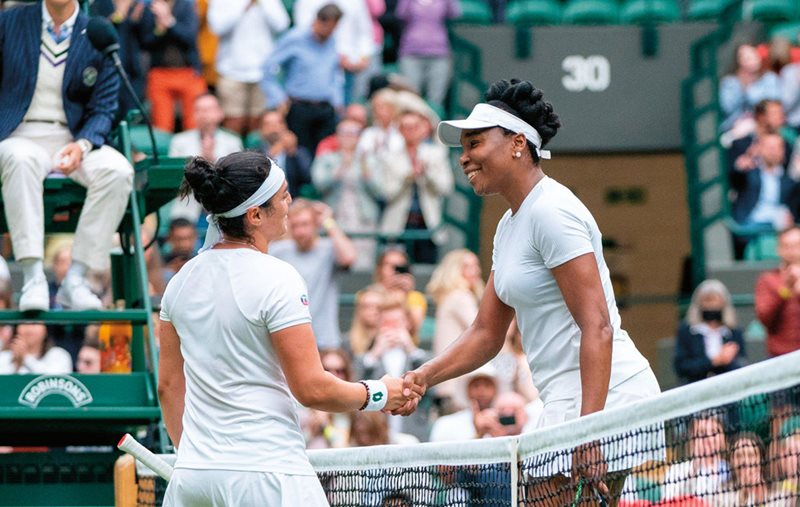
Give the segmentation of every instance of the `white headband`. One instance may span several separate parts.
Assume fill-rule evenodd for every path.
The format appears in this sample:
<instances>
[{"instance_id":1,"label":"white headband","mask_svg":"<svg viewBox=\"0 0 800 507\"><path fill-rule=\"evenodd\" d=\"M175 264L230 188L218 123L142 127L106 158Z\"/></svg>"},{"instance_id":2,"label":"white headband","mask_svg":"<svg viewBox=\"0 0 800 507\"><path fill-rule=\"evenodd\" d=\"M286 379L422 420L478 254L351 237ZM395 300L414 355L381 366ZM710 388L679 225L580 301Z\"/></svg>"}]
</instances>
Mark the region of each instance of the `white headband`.
<instances>
[{"instance_id":1,"label":"white headband","mask_svg":"<svg viewBox=\"0 0 800 507\"><path fill-rule=\"evenodd\" d=\"M438 126L437 133L443 144L450 146L460 146L460 138L462 130L476 130L497 127L502 127L516 133L521 133L535 146L537 155L543 159L551 159L550 150L541 150L542 140L535 128L516 116L492 105L484 103L480 103L475 106L469 116L463 120L442 121Z\"/></svg>"},{"instance_id":2,"label":"white headband","mask_svg":"<svg viewBox=\"0 0 800 507\"><path fill-rule=\"evenodd\" d=\"M270 172L268 176L256 192L250 196L247 200L230 210L222 213L207 215L208 227L203 245L199 252L202 252L209 249L221 240L222 234L218 224L218 218L231 218L244 215L248 209L262 205L274 196L281 188L285 179L285 175L282 169L272 160Z\"/></svg>"}]
</instances>

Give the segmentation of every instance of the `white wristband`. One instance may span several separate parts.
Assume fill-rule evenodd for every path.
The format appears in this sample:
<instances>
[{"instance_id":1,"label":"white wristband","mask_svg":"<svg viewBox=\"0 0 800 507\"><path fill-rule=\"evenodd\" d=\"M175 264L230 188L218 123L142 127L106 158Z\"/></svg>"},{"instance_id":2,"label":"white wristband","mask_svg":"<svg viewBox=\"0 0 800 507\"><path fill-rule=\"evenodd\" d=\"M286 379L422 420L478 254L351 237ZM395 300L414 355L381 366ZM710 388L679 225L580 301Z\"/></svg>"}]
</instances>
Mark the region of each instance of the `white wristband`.
<instances>
[{"instance_id":1,"label":"white wristband","mask_svg":"<svg viewBox=\"0 0 800 507\"><path fill-rule=\"evenodd\" d=\"M366 406L363 410L367 411L381 411L386 405L388 398L388 389L384 382L377 380L366 380L363 382L367 385L369 399Z\"/></svg>"}]
</instances>

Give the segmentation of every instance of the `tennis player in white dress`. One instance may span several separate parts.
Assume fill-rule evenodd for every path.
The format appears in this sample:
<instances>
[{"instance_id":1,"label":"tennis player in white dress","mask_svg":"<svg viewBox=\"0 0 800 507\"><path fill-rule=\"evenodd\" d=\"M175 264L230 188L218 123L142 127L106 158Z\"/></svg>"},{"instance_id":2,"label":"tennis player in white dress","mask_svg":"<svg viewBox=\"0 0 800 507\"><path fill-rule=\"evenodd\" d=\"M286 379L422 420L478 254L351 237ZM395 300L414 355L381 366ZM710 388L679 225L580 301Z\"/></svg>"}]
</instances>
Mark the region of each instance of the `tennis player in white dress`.
<instances>
[{"instance_id":1,"label":"tennis player in white dress","mask_svg":"<svg viewBox=\"0 0 800 507\"><path fill-rule=\"evenodd\" d=\"M602 249L601 234L591 213L570 190L544 174L539 162L551 156L543 147L556 133L561 124L551 105L543 100L542 92L526 81L500 81L490 86L485 103L477 104L467 119L441 122L437 132L443 144L462 147L461 166L477 195L501 195L510 207L499 223L494 240L493 265L477 316L469 328L442 354L405 376L406 386L430 387L473 370L492 359L500 350L511 318L516 314L532 376L545 407L538 426L547 426L658 394L661 390L649 365L622 327ZM599 446L576 450L575 462L587 478L598 481L608 470L598 461ZM406 414L414 409L417 402L413 400L393 413ZM605 484L598 483L602 493L609 494Z\"/></svg>"},{"instance_id":2,"label":"tennis player in white dress","mask_svg":"<svg viewBox=\"0 0 800 507\"><path fill-rule=\"evenodd\" d=\"M165 424L177 451L176 469L166 492L164 506L328 506L324 492L306 456L304 438L299 427L296 402L319 410L338 411L393 409L406 403L400 379L387 378L348 383L323 370L310 323L308 293L304 281L292 266L267 254L269 242L285 234L290 197L283 171L262 154L241 151L223 158L214 164L199 158L187 163L182 193L192 192L211 213L205 247L172 278L162 299L159 392Z\"/></svg>"}]
</instances>

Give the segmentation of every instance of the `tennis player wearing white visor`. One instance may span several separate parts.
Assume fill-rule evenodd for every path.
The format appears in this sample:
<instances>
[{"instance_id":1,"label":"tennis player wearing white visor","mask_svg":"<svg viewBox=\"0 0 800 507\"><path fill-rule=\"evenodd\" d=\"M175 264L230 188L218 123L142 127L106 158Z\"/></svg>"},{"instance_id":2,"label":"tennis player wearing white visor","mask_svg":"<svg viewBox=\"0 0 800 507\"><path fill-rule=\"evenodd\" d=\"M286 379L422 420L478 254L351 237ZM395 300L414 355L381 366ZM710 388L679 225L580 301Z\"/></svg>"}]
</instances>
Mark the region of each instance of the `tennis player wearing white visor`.
<instances>
[{"instance_id":1,"label":"tennis player wearing white visor","mask_svg":"<svg viewBox=\"0 0 800 507\"><path fill-rule=\"evenodd\" d=\"M510 207L497 226L490 274L477 316L469 328L443 353L405 376L406 387L429 387L474 370L494 357L500 350L512 316L516 314L532 376L545 406L538 425L547 426L660 393L659 385L649 365L622 327L602 249L600 231L590 212L570 190L544 174L539 162L551 156L543 147L556 133L561 124L550 103L543 101L542 92L526 81L504 80L491 84L484 103L476 105L466 120L441 122L437 132L443 143L464 149L459 161L477 195L501 195ZM580 474L596 483L600 492L615 504L625 478L609 482L602 459L597 459L598 447L588 447L584 456L578 448L574 457ZM412 400L394 413L406 414L415 408L418 401Z\"/></svg>"},{"instance_id":2,"label":"tennis player wearing white visor","mask_svg":"<svg viewBox=\"0 0 800 507\"><path fill-rule=\"evenodd\" d=\"M211 214L204 249L171 279L162 300L159 378L159 396L168 433L178 450L175 470L164 498L166 506L328 506L325 495L305 452L305 442L298 423L295 399L307 407L334 412L393 409L409 401L402 394L402 380L387 377L361 382L344 382L323 369L311 328L306 285L294 267L267 254L269 242L285 234L290 197L283 171L262 154L242 151L225 157L215 164L198 157L187 163L181 192L184 197L191 191Z\"/></svg>"}]
</instances>

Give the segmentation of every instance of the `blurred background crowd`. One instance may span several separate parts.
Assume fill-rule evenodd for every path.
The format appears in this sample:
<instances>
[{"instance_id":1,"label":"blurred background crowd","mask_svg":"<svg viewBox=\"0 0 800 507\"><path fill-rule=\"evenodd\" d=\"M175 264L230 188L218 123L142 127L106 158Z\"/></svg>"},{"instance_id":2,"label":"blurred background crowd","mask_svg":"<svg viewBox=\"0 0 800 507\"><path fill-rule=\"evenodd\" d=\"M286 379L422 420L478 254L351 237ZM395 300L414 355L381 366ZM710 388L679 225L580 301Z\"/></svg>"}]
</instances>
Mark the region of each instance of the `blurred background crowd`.
<instances>
[{"instance_id":1,"label":"blurred background crowd","mask_svg":"<svg viewBox=\"0 0 800 507\"><path fill-rule=\"evenodd\" d=\"M90 13L109 18L120 34L122 61L157 130L157 147L141 139L135 143L140 160L156 150L170 157L203 157L212 161L241 149L262 150L285 170L293 200L286 239L270 245L270 254L292 263L308 283L313 323L325 369L345 379L399 375L447 347L475 318L486 275L475 253L452 246L442 225L444 205L460 175L447 149L434 139L434 130L443 113L453 65L447 24L463 15L458 0L94 0ZM756 316L766 331L768 356L800 349L800 229L791 227L800 213L800 49L777 38L771 44L738 46L733 71L721 80L720 105L725 117L719 134L728 153L734 242L737 258L745 258L752 236L765 228L783 231L776 241L780 267L763 273L755 289ZM328 414L307 409L301 419L309 448L338 447L478 438L518 434L535 425L541 408L515 324L510 326L503 351L487 367L430 391L413 417L397 418L380 413ZM113 371L125 363L124 324L46 326L34 323L1 327L0 373L93 373ZM674 370L684 383L741 367L750 361L728 289L720 282L710 279L697 287L675 341ZM191 198L176 200L146 220L143 232L150 293L156 311L167 281L196 253L208 226L202 207ZM71 236L49 235L45 255L53 310L60 309L55 297L70 264ZM14 308L20 284L9 241L4 241L0 270L0 308ZM93 272L93 290L109 308L113 305L108 272ZM504 19L505 1L486 1L497 23ZM119 120L133 107L132 99L120 91Z\"/></svg>"}]
</instances>

